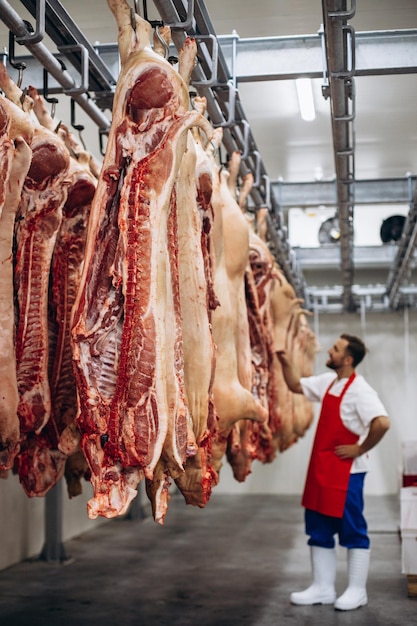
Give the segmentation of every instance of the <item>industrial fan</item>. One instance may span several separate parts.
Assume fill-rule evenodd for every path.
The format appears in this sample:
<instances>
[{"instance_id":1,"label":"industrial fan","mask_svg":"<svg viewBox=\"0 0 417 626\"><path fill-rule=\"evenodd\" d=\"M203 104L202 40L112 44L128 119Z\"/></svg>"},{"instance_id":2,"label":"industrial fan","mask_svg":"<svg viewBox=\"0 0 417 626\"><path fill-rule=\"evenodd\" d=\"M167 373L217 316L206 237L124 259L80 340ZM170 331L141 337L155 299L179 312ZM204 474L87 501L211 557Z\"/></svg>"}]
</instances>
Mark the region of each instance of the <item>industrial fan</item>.
<instances>
[{"instance_id":1,"label":"industrial fan","mask_svg":"<svg viewBox=\"0 0 417 626\"><path fill-rule=\"evenodd\" d=\"M325 220L320 226L318 236L320 244L331 244L339 242L341 233L340 234L339 222L337 217L333 217Z\"/></svg>"},{"instance_id":2,"label":"industrial fan","mask_svg":"<svg viewBox=\"0 0 417 626\"><path fill-rule=\"evenodd\" d=\"M383 243L395 242L399 240L402 234L406 218L402 215L392 215L383 221L380 230L380 238Z\"/></svg>"}]
</instances>

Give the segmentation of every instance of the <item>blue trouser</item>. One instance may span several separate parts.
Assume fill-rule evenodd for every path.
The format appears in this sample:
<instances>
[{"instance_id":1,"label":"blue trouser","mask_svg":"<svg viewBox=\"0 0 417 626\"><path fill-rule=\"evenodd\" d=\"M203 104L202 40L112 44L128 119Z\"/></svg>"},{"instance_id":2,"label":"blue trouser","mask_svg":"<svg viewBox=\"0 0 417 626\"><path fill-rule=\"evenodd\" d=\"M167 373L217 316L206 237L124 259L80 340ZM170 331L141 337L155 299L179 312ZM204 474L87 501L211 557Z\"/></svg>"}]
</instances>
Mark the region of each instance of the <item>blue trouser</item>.
<instances>
[{"instance_id":1,"label":"blue trouser","mask_svg":"<svg viewBox=\"0 0 417 626\"><path fill-rule=\"evenodd\" d=\"M337 533L339 537L339 544L349 549L356 548L369 549L370 543L367 531L367 524L363 512L364 507L363 488L366 473L350 474L348 489L343 517L339 518L329 516L307 509L305 511L305 520L306 534L310 536L308 541L308 545L329 548L333 548L335 545L334 535Z\"/></svg>"}]
</instances>

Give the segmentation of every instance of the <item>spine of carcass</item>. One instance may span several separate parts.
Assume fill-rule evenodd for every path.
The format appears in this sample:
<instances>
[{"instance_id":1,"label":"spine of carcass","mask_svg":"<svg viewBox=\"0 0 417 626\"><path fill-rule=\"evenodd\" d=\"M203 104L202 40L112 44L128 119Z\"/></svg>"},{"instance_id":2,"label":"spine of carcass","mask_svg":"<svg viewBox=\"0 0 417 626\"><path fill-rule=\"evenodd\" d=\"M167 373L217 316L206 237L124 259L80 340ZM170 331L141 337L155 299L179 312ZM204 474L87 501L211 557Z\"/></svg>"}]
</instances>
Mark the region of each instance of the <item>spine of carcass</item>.
<instances>
[{"instance_id":1,"label":"spine of carcass","mask_svg":"<svg viewBox=\"0 0 417 626\"><path fill-rule=\"evenodd\" d=\"M0 371L1 383L0 406L0 470L7 470L12 468L15 457L19 450L20 434L20 426L17 413L18 399L15 346L14 338L15 334L13 306L14 297L13 276L13 243L14 223L24 180L30 164L31 156L31 150L23 138L17 137L14 142L9 139L5 140L9 145L11 153L10 158L11 166L7 173L7 178L4 182L5 193L0 220ZM2 151L4 155L4 141L2 141ZM7 170L2 170L3 176Z\"/></svg>"}]
</instances>

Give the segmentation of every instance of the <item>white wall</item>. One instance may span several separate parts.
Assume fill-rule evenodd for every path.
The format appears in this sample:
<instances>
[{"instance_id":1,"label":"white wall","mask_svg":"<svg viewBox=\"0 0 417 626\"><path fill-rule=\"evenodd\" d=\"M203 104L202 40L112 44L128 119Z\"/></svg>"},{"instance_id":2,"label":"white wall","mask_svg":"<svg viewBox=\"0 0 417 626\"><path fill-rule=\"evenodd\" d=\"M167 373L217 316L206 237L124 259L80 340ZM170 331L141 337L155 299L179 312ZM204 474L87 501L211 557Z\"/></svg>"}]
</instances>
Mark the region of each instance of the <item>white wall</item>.
<instances>
[{"instance_id":1,"label":"white wall","mask_svg":"<svg viewBox=\"0 0 417 626\"><path fill-rule=\"evenodd\" d=\"M397 493L400 485L402 456L401 444L405 441L417 440L417 312L408 312L408 318L403 312L391 313L368 313L363 320L358 314L322 315L316 321L316 332L323 350L317 357L316 373L324 372L327 350L342 332L360 335L368 346L369 352L358 370L379 393L391 420L391 428L383 440L370 454L371 468L366 480L365 494L380 495ZM277 456L273 463L265 465L255 461L252 466L252 472L243 484L236 482L226 460L220 474L220 481L215 493L230 493L301 494L313 439L319 407L316 407L316 421L303 438L298 441L293 447Z\"/></svg>"},{"instance_id":2,"label":"white wall","mask_svg":"<svg viewBox=\"0 0 417 626\"><path fill-rule=\"evenodd\" d=\"M45 522L45 498L29 498L25 494L17 476L9 473L8 479L0 479L0 570L27 558L39 557L45 542L44 526ZM83 494L70 500L67 495L65 481L61 482L57 488L61 488L63 494L62 517L63 521L62 530L62 542L90 530L107 521L102 518L98 520L88 520L86 502L92 495L91 483L83 481Z\"/></svg>"}]
</instances>

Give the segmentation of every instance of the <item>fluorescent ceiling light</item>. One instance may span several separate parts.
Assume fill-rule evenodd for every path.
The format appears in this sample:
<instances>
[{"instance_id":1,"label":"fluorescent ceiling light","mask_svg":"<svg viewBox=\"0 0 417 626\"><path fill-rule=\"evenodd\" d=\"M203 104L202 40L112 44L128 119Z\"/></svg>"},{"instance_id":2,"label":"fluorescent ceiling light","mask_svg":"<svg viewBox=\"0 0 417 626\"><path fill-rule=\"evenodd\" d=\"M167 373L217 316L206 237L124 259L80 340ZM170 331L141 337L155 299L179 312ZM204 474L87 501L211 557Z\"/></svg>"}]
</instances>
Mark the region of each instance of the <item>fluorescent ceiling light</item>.
<instances>
[{"instance_id":1,"label":"fluorescent ceiling light","mask_svg":"<svg viewBox=\"0 0 417 626\"><path fill-rule=\"evenodd\" d=\"M307 121L311 121L315 119L315 111L312 88L312 84L311 79L307 78L300 78L295 80L300 111L301 116L303 120Z\"/></svg>"}]
</instances>

